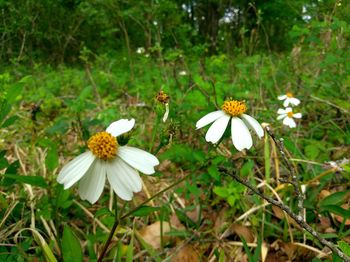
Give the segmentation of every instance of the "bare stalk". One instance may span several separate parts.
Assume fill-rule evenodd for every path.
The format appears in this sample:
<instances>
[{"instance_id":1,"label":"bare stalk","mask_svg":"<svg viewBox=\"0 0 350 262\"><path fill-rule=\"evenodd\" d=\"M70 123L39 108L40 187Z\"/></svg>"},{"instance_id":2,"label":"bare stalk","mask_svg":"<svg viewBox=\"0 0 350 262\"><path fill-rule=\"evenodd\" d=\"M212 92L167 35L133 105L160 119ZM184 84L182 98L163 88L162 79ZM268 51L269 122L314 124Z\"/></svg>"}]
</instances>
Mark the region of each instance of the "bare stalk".
<instances>
[{"instance_id":1,"label":"bare stalk","mask_svg":"<svg viewBox=\"0 0 350 262\"><path fill-rule=\"evenodd\" d=\"M220 172L224 173L230 176L240 183L248 188L257 195L272 204L278 207L287 213L290 217L294 219L298 225L310 233L313 237L317 239L323 244L332 250L333 253L337 255L346 262L350 262L350 258L346 255L332 243L328 241L324 238L308 224L304 220L302 216L296 214L286 205L283 202L277 201L267 196L262 193L256 188L248 182L237 175L231 172L224 168L220 168Z\"/></svg>"},{"instance_id":2,"label":"bare stalk","mask_svg":"<svg viewBox=\"0 0 350 262\"><path fill-rule=\"evenodd\" d=\"M264 128L266 131L273 140L277 147L280 153L289 173L289 177L286 179L279 179L284 183L290 183L294 188L294 190L297 196L298 202L297 204L298 208L298 215L302 217L303 211L303 206L304 196L299 185L298 181L297 176L294 169L290 163L288 159L284 150L284 146L283 141L282 139L278 140L268 126Z\"/></svg>"}]
</instances>

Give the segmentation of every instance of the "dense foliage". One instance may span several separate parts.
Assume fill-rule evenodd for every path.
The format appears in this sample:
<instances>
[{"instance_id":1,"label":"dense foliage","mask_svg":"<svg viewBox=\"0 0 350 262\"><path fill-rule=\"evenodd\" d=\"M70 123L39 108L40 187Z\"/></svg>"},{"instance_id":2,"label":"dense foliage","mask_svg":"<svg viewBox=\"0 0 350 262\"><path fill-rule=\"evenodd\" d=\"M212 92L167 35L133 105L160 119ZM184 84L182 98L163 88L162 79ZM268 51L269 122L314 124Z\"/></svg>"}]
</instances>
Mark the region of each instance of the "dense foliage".
<instances>
[{"instance_id":1,"label":"dense foliage","mask_svg":"<svg viewBox=\"0 0 350 262\"><path fill-rule=\"evenodd\" d=\"M129 52L142 45L148 50L155 53L160 51L177 50L190 54L205 50L207 54L242 52L250 55L263 50L276 51L285 51L291 48L295 41L290 34L292 27L303 27L307 28L312 21L327 22L336 15L339 20L349 21L349 3L338 1L305 1L301 0L289 1L280 0L251 2L247 1L208 0L202 1L176 1L172 0L156 1L151 0L143 1L133 1L95 0L91 1L77 0L41 1L22 0L18 1L0 1L1 19L0 27L1 37L1 45L0 56L4 61L12 62L19 61L36 62L40 61L61 62L77 62L80 53L84 48L100 54L112 51L119 51L127 49Z\"/></svg>"}]
</instances>

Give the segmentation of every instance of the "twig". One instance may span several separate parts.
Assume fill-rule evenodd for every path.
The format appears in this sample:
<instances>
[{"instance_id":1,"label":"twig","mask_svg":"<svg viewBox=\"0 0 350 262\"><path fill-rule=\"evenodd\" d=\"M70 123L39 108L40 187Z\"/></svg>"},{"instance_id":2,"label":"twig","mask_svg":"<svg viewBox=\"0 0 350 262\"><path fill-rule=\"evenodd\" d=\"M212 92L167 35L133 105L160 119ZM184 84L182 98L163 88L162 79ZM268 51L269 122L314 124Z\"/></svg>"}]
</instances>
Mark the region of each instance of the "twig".
<instances>
[{"instance_id":1,"label":"twig","mask_svg":"<svg viewBox=\"0 0 350 262\"><path fill-rule=\"evenodd\" d=\"M299 186L298 179L297 181L297 176L295 173L294 169L291 165L288 159L284 150L284 147L283 140L277 140L277 139L272 132L269 127L270 126L266 126L265 129L269 135L273 140L278 148L283 160L286 165L289 172L290 178L289 176L288 180L284 179L280 179L281 182L293 184L294 190L297 195L298 203L297 202L298 210L298 215L302 217L303 211L303 206L304 196Z\"/></svg>"},{"instance_id":2,"label":"twig","mask_svg":"<svg viewBox=\"0 0 350 262\"><path fill-rule=\"evenodd\" d=\"M283 202L277 201L265 195L252 185L237 175L229 171L225 168L219 167L220 172L224 173L230 176L240 183L248 188L252 191L257 195L262 198L286 212L289 216L295 220L297 224L307 231L315 238L316 238L323 244L332 250L333 253L337 255L345 261L350 262L350 258L347 256L339 249L332 243L328 241L324 238L308 224L304 220L302 216L294 213L290 208L291 207L286 206Z\"/></svg>"}]
</instances>

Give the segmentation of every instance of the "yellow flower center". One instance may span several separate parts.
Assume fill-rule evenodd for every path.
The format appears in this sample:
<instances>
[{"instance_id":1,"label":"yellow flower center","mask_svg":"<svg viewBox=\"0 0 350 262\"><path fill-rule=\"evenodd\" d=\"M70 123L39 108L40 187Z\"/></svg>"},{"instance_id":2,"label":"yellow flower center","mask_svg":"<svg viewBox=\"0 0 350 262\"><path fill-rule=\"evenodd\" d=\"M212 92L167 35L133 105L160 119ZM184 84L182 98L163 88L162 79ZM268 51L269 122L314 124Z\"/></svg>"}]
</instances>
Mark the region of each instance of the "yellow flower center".
<instances>
[{"instance_id":1,"label":"yellow flower center","mask_svg":"<svg viewBox=\"0 0 350 262\"><path fill-rule=\"evenodd\" d=\"M288 112L287 115L290 119L291 118L293 117L293 112Z\"/></svg>"},{"instance_id":2,"label":"yellow flower center","mask_svg":"<svg viewBox=\"0 0 350 262\"><path fill-rule=\"evenodd\" d=\"M99 158L104 160L108 160L113 159L116 155L118 147L117 139L107 132L99 132L90 138L87 143L89 148L93 154Z\"/></svg>"},{"instance_id":3,"label":"yellow flower center","mask_svg":"<svg viewBox=\"0 0 350 262\"><path fill-rule=\"evenodd\" d=\"M224 103L221 107L223 111L233 117L238 116L246 112L247 108L244 102L235 100L228 100L224 102Z\"/></svg>"},{"instance_id":4,"label":"yellow flower center","mask_svg":"<svg viewBox=\"0 0 350 262\"><path fill-rule=\"evenodd\" d=\"M170 98L164 91L160 91L156 96L155 99L159 102L165 104L167 104L169 102Z\"/></svg>"},{"instance_id":5,"label":"yellow flower center","mask_svg":"<svg viewBox=\"0 0 350 262\"><path fill-rule=\"evenodd\" d=\"M293 98L294 97L293 93L289 92L287 92L286 95L288 98Z\"/></svg>"}]
</instances>

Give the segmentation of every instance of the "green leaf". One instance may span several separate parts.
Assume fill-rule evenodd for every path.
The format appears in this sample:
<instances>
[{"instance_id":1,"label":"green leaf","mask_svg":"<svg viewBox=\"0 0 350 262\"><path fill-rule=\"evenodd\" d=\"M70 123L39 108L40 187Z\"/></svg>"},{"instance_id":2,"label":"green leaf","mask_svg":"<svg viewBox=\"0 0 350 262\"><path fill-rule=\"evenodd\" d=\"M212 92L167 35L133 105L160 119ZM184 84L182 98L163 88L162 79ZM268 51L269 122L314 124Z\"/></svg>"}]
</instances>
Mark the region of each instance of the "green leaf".
<instances>
[{"instance_id":1,"label":"green leaf","mask_svg":"<svg viewBox=\"0 0 350 262\"><path fill-rule=\"evenodd\" d=\"M246 177L250 175L251 174L254 167L254 162L252 160L248 160L242 167L240 170L240 175Z\"/></svg>"},{"instance_id":2,"label":"green leaf","mask_svg":"<svg viewBox=\"0 0 350 262\"><path fill-rule=\"evenodd\" d=\"M212 178L213 177L215 180L219 181L220 179L220 172L218 170L217 166L212 165L212 167L211 165L208 169L208 172Z\"/></svg>"},{"instance_id":3,"label":"green leaf","mask_svg":"<svg viewBox=\"0 0 350 262\"><path fill-rule=\"evenodd\" d=\"M4 128L5 128L13 124L18 118L18 116L12 116L5 120L1 127Z\"/></svg>"},{"instance_id":4,"label":"green leaf","mask_svg":"<svg viewBox=\"0 0 350 262\"><path fill-rule=\"evenodd\" d=\"M5 174L3 175L7 178L13 179L17 182L28 184L35 186L37 186L43 188L47 188L48 185L47 184L44 178L40 176L25 176L14 174Z\"/></svg>"},{"instance_id":5,"label":"green leaf","mask_svg":"<svg viewBox=\"0 0 350 262\"><path fill-rule=\"evenodd\" d=\"M228 189L225 187L214 187L213 192L219 196L225 198L227 198L229 195Z\"/></svg>"},{"instance_id":6,"label":"green leaf","mask_svg":"<svg viewBox=\"0 0 350 262\"><path fill-rule=\"evenodd\" d=\"M0 123L2 123L5 119L8 114L11 110L11 105L5 101L5 102L2 103L0 109Z\"/></svg>"},{"instance_id":7,"label":"green leaf","mask_svg":"<svg viewBox=\"0 0 350 262\"><path fill-rule=\"evenodd\" d=\"M150 215L152 213L156 211L159 211L160 209L160 207L143 206L141 206L141 207L132 213L135 216L141 217Z\"/></svg>"},{"instance_id":8,"label":"green leaf","mask_svg":"<svg viewBox=\"0 0 350 262\"><path fill-rule=\"evenodd\" d=\"M270 181L271 163L270 148L270 138L268 134L266 133L265 132L264 141L264 150L265 168L265 178L268 184Z\"/></svg>"},{"instance_id":9,"label":"green leaf","mask_svg":"<svg viewBox=\"0 0 350 262\"><path fill-rule=\"evenodd\" d=\"M23 85L21 84L15 84L17 85L13 85L7 92L7 94L6 99L9 104L13 104L16 100L17 97L22 93Z\"/></svg>"},{"instance_id":10,"label":"green leaf","mask_svg":"<svg viewBox=\"0 0 350 262\"><path fill-rule=\"evenodd\" d=\"M320 203L320 206L337 205L338 205L344 202L345 198L349 195L350 190L345 190L347 191L337 192L332 194L323 199Z\"/></svg>"},{"instance_id":11,"label":"green leaf","mask_svg":"<svg viewBox=\"0 0 350 262\"><path fill-rule=\"evenodd\" d=\"M50 148L48 150L47 155L45 160L46 166L47 166L49 171L53 171L58 165L58 157L57 146L54 144L52 144Z\"/></svg>"},{"instance_id":12,"label":"green leaf","mask_svg":"<svg viewBox=\"0 0 350 262\"><path fill-rule=\"evenodd\" d=\"M305 147L305 153L306 157L312 160L316 160L318 155L319 155L320 151L318 146L316 145L318 144L310 144L306 146Z\"/></svg>"},{"instance_id":13,"label":"green leaf","mask_svg":"<svg viewBox=\"0 0 350 262\"><path fill-rule=\"evenodd\" d=\"M114 217L113 211L112 213L108 208L104 207L105 208L102 208L97 211L96 210L95 217L97 218L101 216L108 215Z\"/></svg>"},{"instance_id":14,"label":"green leaf","mask_svg":"<svg viewBox=\"0 0 350 262\"><path fill-rule=\"evenodd\" d=\"M63 233L62 242L62 251L63 261L66 262L74 262L83 261L83 257L82 250L80 243L78 239L68 225L65 225Z\"/></svg>"},{"instance_id":15,"label":"green leaf","mask_svg":"<svg viewBox=\"0 0 350 262\"><path fill-rule=\"evenodd\" d=\"M320 211L322 212L326 211L334 213L341 216L346 219L349 219L350 217L350 211L348 210L346 210L339 206L335 205L328 205L326 206L321 206Z\"/></svg>"},{"instance_id":16,"label":"green leaf","mask_svg":"<svg viewBox=\"0 0 350 262\"><path fill-rule=\"evenodd\" d=\"M339 241L337 242L338 244L340 249L348 256L350 256L350 245L344 241Z\"/></svg>"},{"instance_id":17,"label":"green leaf","mask_svg":"<svg viewBox=\"0 0 350 262\"><path fill-rule=\"evenodd\" d=\"M131 241L130 242L128 246L127 245L126 258L126 262L130 262L134 261L133 258L134 242L134 234L132 233ZM133 230L132 232L134 232Z\"/></svg>"}]
</instances>

